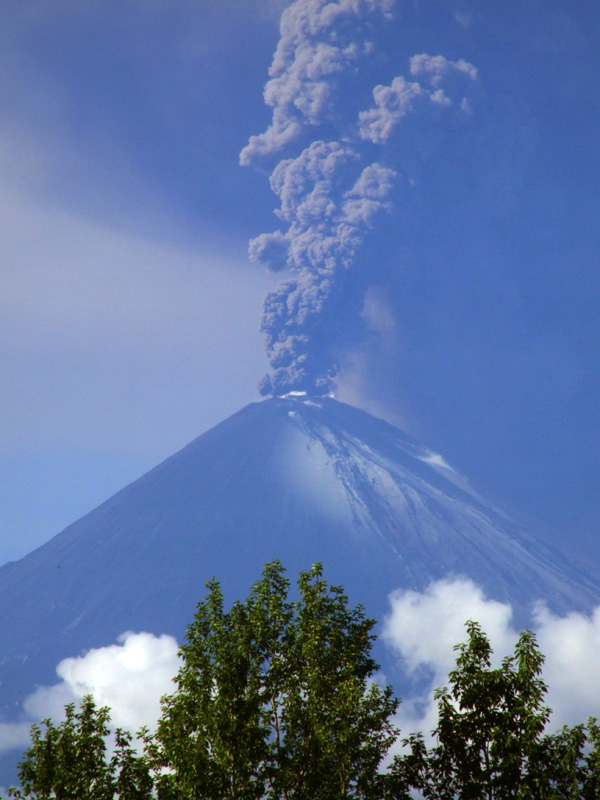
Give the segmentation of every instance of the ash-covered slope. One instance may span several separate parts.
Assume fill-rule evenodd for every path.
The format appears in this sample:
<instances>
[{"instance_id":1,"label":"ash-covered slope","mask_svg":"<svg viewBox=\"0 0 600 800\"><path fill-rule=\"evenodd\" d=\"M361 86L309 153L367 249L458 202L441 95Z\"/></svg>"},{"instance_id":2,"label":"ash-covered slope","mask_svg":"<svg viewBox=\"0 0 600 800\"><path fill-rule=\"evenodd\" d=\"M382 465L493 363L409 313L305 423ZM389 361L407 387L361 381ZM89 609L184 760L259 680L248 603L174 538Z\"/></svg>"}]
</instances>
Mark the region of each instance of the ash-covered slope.
<instances>
[{"instance_id":1,"label":"ash-covered slope","mask_svg":"<svg viewBox=\"0 0 600 800\"><path fill-rule=\"evenodd\" d=\"M363 601L369 613L379 618L386 612L386 593L398 587L424 588L431 580L462 573L482 584L492 597L513 602L522 625L531 601L543 597L554 610L586 609L600 601L599 585L531 540L472 491L467 482L438 457L384 421L328 398L284 397L250 405L199 438L25 558L0 568L0 693L4 712L14 718L15 706L37 683L53 683L56 662L83 649L111 644L123 630L144 630L182 635L209 578L215 575L222 581L227 601L245 595L265 561L280 557L292 577L318 559L325 564L327 580L344 585L353 602Z\"/></svg>"}]
</instances>

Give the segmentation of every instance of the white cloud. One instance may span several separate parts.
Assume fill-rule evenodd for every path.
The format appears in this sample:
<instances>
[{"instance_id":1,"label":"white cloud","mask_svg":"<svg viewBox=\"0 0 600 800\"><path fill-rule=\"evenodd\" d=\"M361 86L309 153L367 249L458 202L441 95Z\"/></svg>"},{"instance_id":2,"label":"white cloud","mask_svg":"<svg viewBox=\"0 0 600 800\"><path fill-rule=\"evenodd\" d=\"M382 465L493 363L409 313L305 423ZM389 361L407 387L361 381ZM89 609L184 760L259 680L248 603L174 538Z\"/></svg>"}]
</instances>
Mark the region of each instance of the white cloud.
<instances>
[{"instance_id":1,"label":"white cloud","mask_svg":"<svg viewBox=\"0 0 600 800\"><path fill-rule=\"evenodd\" d=\"M174 637L164 634L158 637L152 634L127 632L118 637L118 644L91 650L79 657L65 659L58 664L56 672L63 681L55 686L39 688L26 700L25 711L33 719L57 714L57 707L62 708L68 694L75 703L91 693L99 706L108 706L112 709L111 724L134 732L144 725L153 728L160 714L160 697L173 691L172 679L178 670L178 645Z\"/></svg>"},{"instance_id":2,"label":"white cloud","mask_svg":"<svg viewBox=\"0 0 600 800\"><path fill-rule=\"evenodd\" d=\"M469 619L478 621L489 638L494 653L493 665L498 666L503 658L513 652L518 633L511 625L512 610L509 605L492 600L471 580L462 577L433 582L425 592L397 591L390 596L391 612L384 624L383 639L399 656L401 666L408 674L421 679L421 688L416 696L406 698L399 708L398 723L404 735L420 729L428 738L436 723L436 704L433 698L434 689L447 683L447 672L454 667L456 656L453 645L466 640L464 624ZM548 727L555 730L564 724L573 725L585 721L589 715L600 716L600 672L597 667L600 662L600 606L589 616L574 612L562 618L552 614L541 603L534 609L533 620L539 647L546 659L542 675L549 688L545 703L554 710Z\"/></svg>"},{"instance_id":3,"label":"white cloud","mask_svg":"<svg viewBox=\"0 0 600 800\"><path fill-rule=\"evenodd\" d=\"M171 636L127 632L118 637L118 644L91 650L81 656L65 659L59 663L56 670L61 682L49 687L40 687L28 697L24 705L26 721L0 724L0 752L28 746L30 724L49 717L56 723L64 718L64 706L71 702L78 704L85 695L92 694L98 706L109 706L111 710L111 726L124 728L134 733L144 725L153 730L160 715L160 697L174 691L173 679L179 667L177 641Z\"/></svg>"},{"instance_id":4,"label":"white cloud","mask_svg":"<svg viewBox=\"0 0 600 800\"><path fill-rule=\"evenodd\" d=\"M535 627L541 651L546 655L544 677L549 686L548 705L553 708L555 719L561 723L572 725L584 721L590 714L600 718L600 606L590 616L579 613L572 613L563 618L555 616L541 603L534 612Z\"/></svg>"},{"instance_id":5,"label":"white cloud","mask_svg":"<svg viewBox=\"0 0 600 800\"><path fill-rule=\"evenodd\" d=\"M425 592L398 590L390 595L391 612L384 622L382 639L399 655L399 669L406 672L415 679L415 693L411 696L404 695L397 717L397 723L404 736L412 732L422 731L429 745L432 741L431 734L437 719L437 707L433 695L435 688L446 684L448 672L453 668L456 656L454 645L465 640L464 622L471 619L479 622L489 637L495 656L495 664L499 665L502 656L513 647L517 634L510 626L512 611L509 605L487 599L481 589L470 579L460 577L433 582Z\"/></svg>"},{"instance_id":6,"label":"white cloud","mask_svg":"<svg viewBox=\"0 0 600 800\"><path fill-rule=\"evenodd\" d=\"M470 579L460 577L453 579L444 579L431 584L425 592L398 590L390 596L391 612L384 624L383 638L401 657L404 666L411 674L423 667L435 670L436 677L445 676L454 663L455 655L452 647L465 637L464 623L470 619L480 622L488 635L494 649L501 652L508 650L516 637L510 626L512 610L509 605L486 598L482 590Z\"/></svg>"}]
</instances>

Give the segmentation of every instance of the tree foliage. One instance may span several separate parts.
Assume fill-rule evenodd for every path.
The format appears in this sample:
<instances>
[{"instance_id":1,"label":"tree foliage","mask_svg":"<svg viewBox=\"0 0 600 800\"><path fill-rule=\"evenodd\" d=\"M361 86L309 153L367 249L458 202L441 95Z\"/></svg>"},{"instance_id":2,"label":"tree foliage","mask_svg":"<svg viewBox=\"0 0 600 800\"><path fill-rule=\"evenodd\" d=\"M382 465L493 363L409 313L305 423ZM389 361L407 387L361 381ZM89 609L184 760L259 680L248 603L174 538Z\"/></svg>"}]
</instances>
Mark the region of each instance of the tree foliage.
<instances>
[{"instance_id":1,"label":"tree foliage","mask_svg":"<svg viewBox=\"0 0 600 800\"><path fill-rule=\"evenodd\" d=\"M137 754L132 745L132 735L118 728L114 734L112 755L108 753L107 743L110 733L109 725L110 717L108 707L98 708L91 696L85 696L78 711L72 703L65 707L66 719L56 727L50 719L42 720L41 727L33 724L31 732L31 743L19 768L20 788L9 788L9 795L20 800L35 798L39 800L112 800L116 796L124 800L146 800L152 797L153 781L146 758ZM142 730L140 737L147 740L146 734Z\"/></svg>"},{"instance_id":2,"label":"tree foliage","mask_svg":"<svg viewBox=\"0 0 600 800\"><path fill-rule=\"evenodd\" d=\"M208 598L200 604L182 649L183 665L176 679L177 692L164 699L163 714L158 727L156 753L159 765L173 769L159 779L159 797L252 800L262 798L307 800L335 798L374 798L380 796L379 764L398 733L390 720L398 705L389 686L383 689L368 681L379 666L371 658L373 620L367 619L361 606L351 609L341 587L330 587L323 579L320 564L299 575L297 600L289 600L289 583L279 562L268 563L245 603L236 603L226 614L218 582L210 582Z\"/></svg>"},{"instance_id":3,"label":"tree foliage","mask_svg":"<svg viewBox=\"0 0 600 800\"><path fill-rule=\"evenodd\" d=\"M546 686L541 677L543 659L532 632L522 632L513 653L494 669L490 644L477 622L467 622L467 642L457 645L456 667L448 675L448 686L436 690L438 721L431 748L419 732L404 739L402 751L383 769L384 758L400 734L393 722L398 703L389 687L379 686L373 679L378 666L371 657L373 620L366 618L362 607L351 608L342 589L325 583L320 564L300 574L295 599L290 599L290 586L280 562L269 562L245 602L237 602L226 612L219 582L210 581L180 650L182 662L173 693L164 698L156 735L141 730L137 750L132 735L118 729L110 738L109 709L96 707L92 697L85 697L79 709L68 704L64 721L56 727L50 719L32 727L32 741L19 768L21 787L8 790L12 797L66 800L217 800L407 800L416 796L431 800L592 800L600 799L600 728L596 720L551 734L545 732L551 711L545 704Z\"/></svg>"}]
</instances>

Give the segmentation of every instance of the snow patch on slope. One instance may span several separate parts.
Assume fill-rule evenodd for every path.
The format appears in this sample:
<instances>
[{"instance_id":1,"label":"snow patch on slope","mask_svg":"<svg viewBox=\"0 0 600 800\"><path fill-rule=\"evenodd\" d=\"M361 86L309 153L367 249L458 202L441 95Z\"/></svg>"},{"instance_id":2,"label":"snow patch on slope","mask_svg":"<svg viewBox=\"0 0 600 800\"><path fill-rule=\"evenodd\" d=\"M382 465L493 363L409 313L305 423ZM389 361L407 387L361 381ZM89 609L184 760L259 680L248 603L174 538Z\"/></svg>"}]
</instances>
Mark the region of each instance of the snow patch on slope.
<instances>
[{"instance_id":1,"label":"snow patch on slope","mask_svg":"<svg viewBox=\"0 0 600 800\"><path fill-rule=\"evenodd\" d=\"M481 580L502 600L514 594L559 591L565 585L558 565L540 555L513 524L509 534L504 525L510 521L474 492L467 481L438 454L419 445L398 431L383 437L373 418L357 414L351 419L343 419L325 398L320 409L309 406L306 399L294 397L286 400L287 417L292 431L283 461L290 459L283 471L306 500L328 514L329 519L352 521L347 530L353 538L357 536L369 547L383 541L398 557L400 570L415 587L422 585L427 575L437 578L465 574Z\"/></svg>"}]
</instances>

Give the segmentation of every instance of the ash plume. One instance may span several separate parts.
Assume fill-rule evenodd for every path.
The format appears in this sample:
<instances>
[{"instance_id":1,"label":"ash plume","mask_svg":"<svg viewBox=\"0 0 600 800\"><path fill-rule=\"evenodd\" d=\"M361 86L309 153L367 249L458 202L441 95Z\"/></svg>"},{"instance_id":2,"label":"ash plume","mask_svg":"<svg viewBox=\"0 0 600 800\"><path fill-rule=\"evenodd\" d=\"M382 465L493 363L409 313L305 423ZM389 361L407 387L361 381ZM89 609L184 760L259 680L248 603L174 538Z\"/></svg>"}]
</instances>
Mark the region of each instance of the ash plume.
<instances>
[{"instance_id":1,"label":"ash plume","mask_svg":"<svg viewBox=\"0 0 600 800\"><path fill-rule=\"evenodd\" d=\"M377 65L376 30L390 18L394 0L296 0L281 16L281 35L264 92L265 102L273 108L272 122L265 132L252 137L240 155L240 164L271 170L270 185L280 204L275 213L282 224L279 229L256 236L249 244L249 260L263 263L271 270L292 272L265 300L261 326L272 371L258 385L262 394L280 395L293 390L323 395L333 390L340 357L368 334L362 311L366 293L378 272L378 262L368 250L384 220L398 207L410 177L411 147L435 149L441 124L449 116L468 117L478 70L464 60L451 61L440 55L418 54L409 59L407 77L399 75L387 85L372 83Z\"/></svg>"}]
</instances>

